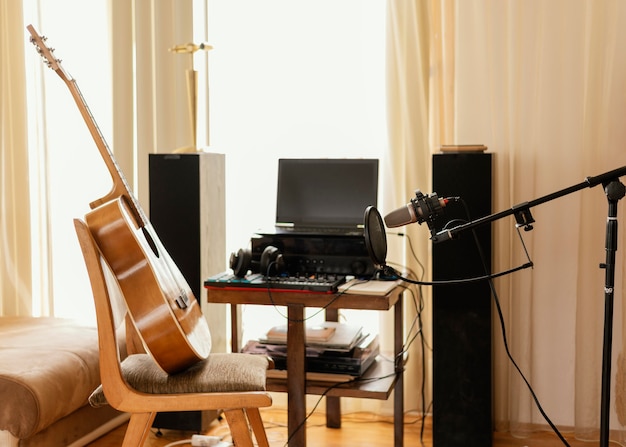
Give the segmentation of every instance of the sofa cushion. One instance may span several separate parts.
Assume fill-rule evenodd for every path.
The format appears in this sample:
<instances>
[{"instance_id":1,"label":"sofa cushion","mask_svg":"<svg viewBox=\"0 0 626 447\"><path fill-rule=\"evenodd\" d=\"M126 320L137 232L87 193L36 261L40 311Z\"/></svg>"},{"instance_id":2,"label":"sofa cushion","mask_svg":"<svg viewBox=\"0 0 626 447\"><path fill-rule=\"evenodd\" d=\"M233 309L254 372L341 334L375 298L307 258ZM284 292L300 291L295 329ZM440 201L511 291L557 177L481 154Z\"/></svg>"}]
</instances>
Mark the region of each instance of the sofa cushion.
<instances>
[{"instance_id":1,"label":"sofa cushion","mask_svg":"<svg viewBox=\"0 0 626 447\"><path fill-rule=\"evenodd\" d=\"M29 437L86 404L90 393L100 384L97 333L96 327L81 325L71 320L52 318L0 317L0 403L0 430L6 430L18 438L25 438Z\"/></svg>"}]
</instances>

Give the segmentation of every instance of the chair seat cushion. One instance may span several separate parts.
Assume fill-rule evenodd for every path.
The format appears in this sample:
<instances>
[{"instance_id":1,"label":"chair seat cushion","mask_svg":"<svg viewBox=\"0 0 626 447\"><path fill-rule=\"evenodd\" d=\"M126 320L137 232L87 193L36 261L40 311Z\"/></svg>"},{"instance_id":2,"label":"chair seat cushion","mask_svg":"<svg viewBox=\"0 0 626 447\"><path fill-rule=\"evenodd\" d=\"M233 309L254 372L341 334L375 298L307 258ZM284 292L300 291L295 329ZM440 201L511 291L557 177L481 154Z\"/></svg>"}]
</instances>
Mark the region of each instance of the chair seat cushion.
<instances>
[{"instance_id":1,"label":"chair seat cushion","mask_svg":"<svg viewBox=\"0 0 626 447\"><path fill-rule=\"evenodd\" d=\"M184 371L170 375L163 371L148 354L135 354L128 357L122 362L122 372L126 380L131 387L138 391L150 394L205 393L218 392L265 391L266 379L266 374L270 360L264 356L248 354L232 353L211 353L207 359L199 362ZM97 407L107 404L101 385L92 394L89 399L91 405Z\"/></svg>"}]
</instances>

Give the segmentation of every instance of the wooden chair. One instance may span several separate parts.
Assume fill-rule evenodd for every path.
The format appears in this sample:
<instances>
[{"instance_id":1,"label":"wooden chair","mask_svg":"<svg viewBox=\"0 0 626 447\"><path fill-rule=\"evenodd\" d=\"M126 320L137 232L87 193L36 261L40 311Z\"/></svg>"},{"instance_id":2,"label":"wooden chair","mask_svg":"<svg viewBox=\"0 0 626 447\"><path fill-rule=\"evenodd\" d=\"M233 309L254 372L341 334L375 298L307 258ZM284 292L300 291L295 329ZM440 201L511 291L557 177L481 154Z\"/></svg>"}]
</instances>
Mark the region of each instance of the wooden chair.
<instances>
[{"instance_id":1,"label":"wooden chair","mask_svg":"<svg viewBox=\"0 0 626 447\"><path fill-rule=\"evenodd\" d=\"M104 260L86 224L82 220L74 219L75 227L89 275L95 304L99 339L101 386L90 396L90 403L95 406L108 404L120 411L131 413L130 421L124 438L123 447L140 446L144 444L157 412L207 410L223 411L231 432L232 442L238 447L253 447L253 436L260 447L269 445L258 408L272 405L271 397L265 390L266 371L272 364L271 360L261 356L231 353L219 354L210 354L208 358L180 373L169 375L160 368L148 354L132 354L121 361L117 332L123 319L114 317L114 310L121 295L113 275L109 274Z\"/></svg>"}]
</instances>

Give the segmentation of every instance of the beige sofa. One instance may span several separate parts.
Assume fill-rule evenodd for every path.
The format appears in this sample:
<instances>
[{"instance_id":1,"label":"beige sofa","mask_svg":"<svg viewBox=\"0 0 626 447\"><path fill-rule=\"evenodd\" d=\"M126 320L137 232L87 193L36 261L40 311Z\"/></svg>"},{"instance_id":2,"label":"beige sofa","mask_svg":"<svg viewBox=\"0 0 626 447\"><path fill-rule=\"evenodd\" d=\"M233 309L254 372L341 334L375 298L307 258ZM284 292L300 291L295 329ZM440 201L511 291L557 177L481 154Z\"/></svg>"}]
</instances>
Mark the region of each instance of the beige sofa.
<instances>
[{"instance_id":1,"label":"beige sofa","mask_svg":"<svg viewBox=\"0 0 626 447\"><path fill-rule=\"evenodd\" d=\"M88 403L89 394L100 385L98 354L97 329L68 320L52 318L0 317L0 447L28 446L63 447L84 445L125 422L129 417L108 407L92 408Z\"/></svg>"}]
</instances>

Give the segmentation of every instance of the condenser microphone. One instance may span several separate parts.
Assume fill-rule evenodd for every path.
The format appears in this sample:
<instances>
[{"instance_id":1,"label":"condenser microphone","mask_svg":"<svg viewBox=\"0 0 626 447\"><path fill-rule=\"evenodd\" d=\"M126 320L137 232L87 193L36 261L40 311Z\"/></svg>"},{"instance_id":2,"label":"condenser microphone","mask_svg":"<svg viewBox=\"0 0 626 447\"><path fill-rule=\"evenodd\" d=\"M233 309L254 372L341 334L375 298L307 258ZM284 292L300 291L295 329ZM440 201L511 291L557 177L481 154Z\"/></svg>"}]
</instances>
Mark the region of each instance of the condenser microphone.
<instances>
[{"instance_id":1,"label":"condenser microphone","mask_svg":"<svg viewBox=\"0 0 626 447\"><path fill-rule=\"evenodd\" d=\"M417 222L420 224L424 222L431 222L438 214L442 213L444 208L448 202L448 199L438 198L437 194L433 193L426 196L422 194L420 190L416 190L416 195L415 199L411 199L408 204L391 212L385 216L384 221L387 227L393 228L402 226Z\"/></svg>"}]
</instances>

